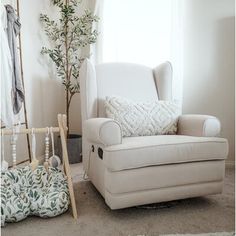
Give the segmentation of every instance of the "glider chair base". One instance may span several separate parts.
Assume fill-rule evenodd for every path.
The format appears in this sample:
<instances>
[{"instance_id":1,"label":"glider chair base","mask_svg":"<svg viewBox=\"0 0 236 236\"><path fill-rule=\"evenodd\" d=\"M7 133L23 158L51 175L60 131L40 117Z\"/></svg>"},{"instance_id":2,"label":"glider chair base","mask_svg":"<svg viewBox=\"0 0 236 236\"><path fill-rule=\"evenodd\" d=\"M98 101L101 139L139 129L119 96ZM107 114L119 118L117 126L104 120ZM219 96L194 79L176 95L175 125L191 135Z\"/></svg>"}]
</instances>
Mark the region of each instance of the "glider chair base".
<instances>
[{"instance_id":1,"label":"glider chair base","mask_svg":"<svg viewBox=\"0 0 236 236\"><path fill-rule=\"evenodd\" d=\"M94 153L91 156L89 171L89 177L94 185L104 198L108 206L112 209L117 209L141 205L175 200L203 196L221 193L223 188L223 181L225 170L225 160L204 161L153 166L149 166L140 168L117 171L110 171L105 165L104 161L102 160Z\"/></svg>"},{"instance_id":2,"label":"glider chair base","mask_svg":"<svg viewBox=\"0 0 236 236\"><path fill-rule=\"evenodd\" d=\"M108 206L112 209L118 209L135 206L148 204L155 203L165 202L175 200L190 198L208 195L213 194L221 193L223 184L221 180L216 182L209 182L201 183L186 185L171 187L157 189L141 191L129 193L117 194L112 194L106 191L105 196L105 200Z\"/></svg>"}]
</instances>

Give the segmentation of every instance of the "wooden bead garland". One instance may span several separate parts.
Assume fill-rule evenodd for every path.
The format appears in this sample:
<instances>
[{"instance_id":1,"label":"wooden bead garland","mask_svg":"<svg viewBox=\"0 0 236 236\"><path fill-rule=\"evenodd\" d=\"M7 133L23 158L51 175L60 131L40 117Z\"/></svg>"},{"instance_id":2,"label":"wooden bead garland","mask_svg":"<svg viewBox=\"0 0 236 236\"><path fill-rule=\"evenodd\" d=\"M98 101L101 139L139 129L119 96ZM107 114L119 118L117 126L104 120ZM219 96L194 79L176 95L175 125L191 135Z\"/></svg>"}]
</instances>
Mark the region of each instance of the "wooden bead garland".
<instances>
[{"instance_id":1,"label":"wooden bead garland","mask_svg":"<svg viewBox=\"0 0 236 236\"><path fill-rule=\"evenodd\" d=\"M49 143L50 145L49 140L49 129L47 126L47 132L45 138L45 159L44 166L48 173L49 169L49 161L48 163L49 157Z\"/></svg>"},{"instance_id":2,"label":"wooden bead garland","mask_svg":"<svg viewBox=\"0 0 236 236\"><path fill-rule=\"evenodd\" d=\"M16 168L16 145L17 137L15 131L15 129L13 129L13 133L11 137L11 141L12 155L13 164L13 168Z\"/></svg>"}]
</instances>

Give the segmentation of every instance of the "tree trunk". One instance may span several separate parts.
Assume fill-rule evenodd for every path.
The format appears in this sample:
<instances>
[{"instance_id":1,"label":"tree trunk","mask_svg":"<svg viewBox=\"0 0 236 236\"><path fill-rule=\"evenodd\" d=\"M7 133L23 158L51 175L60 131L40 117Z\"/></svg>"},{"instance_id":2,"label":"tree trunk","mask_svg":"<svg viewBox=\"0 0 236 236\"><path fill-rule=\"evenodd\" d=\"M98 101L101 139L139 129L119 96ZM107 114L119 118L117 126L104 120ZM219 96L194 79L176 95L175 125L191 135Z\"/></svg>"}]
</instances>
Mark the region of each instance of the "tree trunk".
<instances>
[{"instance_id":1,"label":"tree trunk","mask_svg":"<svg viewBox=\"0 0 236 236\"><path fill-rule=\"evenodd\" d=\"M67 120L66 118L67 123L68 124L66 124L68 129L67 132L67 138L69 138L70 131L69 122L70 117L70 113L69 110L70 112L69 99L69 92L70 91L66 90L66 112Z\"/></svg>"},{"instance_id":2,"label":"tree trunk","mask_svg":"<svg viewBox=\"0 0 236 236\"><path fill-rule=\"evenodd\" d=\"M69 68L68 47L68 19L66 19L65 30L65 43L66 59L66 80L68 83L70 79L69 74ZM67 138L69 138L70 131L69 122L70 115L69 112L69 91L67 87L66 89L66 108L67 124L67 129L68 127L67 134ZM65 2L68 7L68 5L69 1L67 0Z\"/></svg>"}]
</instances>

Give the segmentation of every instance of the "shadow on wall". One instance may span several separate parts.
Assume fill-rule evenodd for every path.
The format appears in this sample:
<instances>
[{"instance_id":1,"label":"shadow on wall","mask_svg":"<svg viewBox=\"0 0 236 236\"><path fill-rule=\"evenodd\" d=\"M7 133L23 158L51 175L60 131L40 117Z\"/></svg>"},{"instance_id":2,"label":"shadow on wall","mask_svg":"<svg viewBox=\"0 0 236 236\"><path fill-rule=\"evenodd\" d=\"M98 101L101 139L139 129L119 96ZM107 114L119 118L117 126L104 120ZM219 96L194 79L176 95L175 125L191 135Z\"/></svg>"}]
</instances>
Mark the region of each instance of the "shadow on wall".
<instances>
[{"instance_id":1,"label":"shadow on wall","mask_svg":"<svg viewBox=\"0 0 236 236\"><path fill-rule=\"evenodd\" d=\"M64 98L63 93L64 95L63 87L57 79L51 78L45 78L34 76L32 76L34 83L32 83L31 92L32 96L31 97L31 116L30 120L34 122L32 127L43 127L58 126L57 121L57 114L65 112L63 108L64 106ZM44 153L44 135L37 137L37 155L39 156Z\"/></svg>"},{"instance_id":2,"label":"shadow on wall","mask_svg":"<svg viewBox=\"0 0 236 236\"><path fill-rule=\"evenodd\" d=\"M203 106L206 107L209 113L214 115L214 110L218 112L215 115L219 114L218 111L220 111L224 117L234 115L234 82L235 72L234 66L235 62L234 49L234 17L223 19L217 22L217 26L214 35L214 42L208 47L209 51L205 51L204 54L207 59L202 67L206 87L202 87L202 93L205 97L200 100L199 98L199 106L202 106L201 102L204 98L205 105ZM219 107L219 103L216 101L221 101L222 106ZM207 84L210 80L211 84Z\"/></svg>"},{"instance_id":3,"label":"shadow on wall","mask_svg":"<svg viewBox=\"0 0 236 236\"><path fill-rule=\"evenodd\" d=\"M193 113L213 115L219 118L221 122L222 128L221 136L229 140L229 157L227 161L233 162L235 153L234 142L235 138L234 135L235 117L234 113L235 107L234 97L235 89L235 24L234 1L208 0L187 0L185 14L186 19L184 23L185 32L184 39L184 80L183 113Z\"/></svg>"},{"instance_id":4,"label":"shadow on wall","mask_svg":"<svg viewBox=\"0 0 236 236\"><path fill-rule=\"evenodd\" d=\"M29 105L31 106L30 111L31 109L31 121L34 121L33 125L36 127L39 126L51 125L56 124L56 116L58 112L62 112L63 105L62 104L63 95L63 91L59 82L55 79L44 78L37 76L32 75L32 79L34 82L33 81L30 93L31 91L31 101Z\"/></svg>"},{"instance_id":5,"label":"shadow on wall","mask_svg":"<svg viewBox=\"0 0 236 236\"><path fill-rule=\"evenodd\" d=\"M57 113L64 113L64 98L63 94L64 94L63 88L59 80L46 78L32 75L32 80L31 87L26 94L28 98L26 101L28 110L29 127L34 127L36 128L41 127L54 126L58 126L57 121ZM26 140L25 135L19 135L17 142L17 162L23 161L28 158L28 153ZM37 135L36 139L37 143L36 152L38 157L42 156L45 151L45 146L44 141L45 135L43 134L41 135ZM4 141L5 147L5 157L11 166L12 164L11 150L10 141L10 136L7 136ZM31 135L30 140L31 142Z\"/></svg>"},{"instance_id":6,"label":"shadow on wall","mask_svg":"<svg viewBox=\"0 0 236 236\"><path fill-rule=\"evenodd\" d=\"M215 80L216 84L214 86L219 90L213 91L209 90L210 98L212 93L217 92L218 95L223 101L222 105L219 107L217 103L215 103L216 109L220 109L219 118L222 122L222 136L227 138L229 142L229 157L232 158L235 156L235 17L229 17L219 20L217 23L216 48L215 53L215 72L218 76L218 80Z\"/></svg>"},{"instance_id":7,"label":"shadow on wall","mask_svg":"<svg viewBox=\"0 0 236 236\"><path fill-rule=\"evenodd\" d=\"M70 114L70 121L71 133L80 134L82 134L82 130L81 115L81 109L80 94L75 94L73 98L71 103Z\"/></svg>"}]
</instances>

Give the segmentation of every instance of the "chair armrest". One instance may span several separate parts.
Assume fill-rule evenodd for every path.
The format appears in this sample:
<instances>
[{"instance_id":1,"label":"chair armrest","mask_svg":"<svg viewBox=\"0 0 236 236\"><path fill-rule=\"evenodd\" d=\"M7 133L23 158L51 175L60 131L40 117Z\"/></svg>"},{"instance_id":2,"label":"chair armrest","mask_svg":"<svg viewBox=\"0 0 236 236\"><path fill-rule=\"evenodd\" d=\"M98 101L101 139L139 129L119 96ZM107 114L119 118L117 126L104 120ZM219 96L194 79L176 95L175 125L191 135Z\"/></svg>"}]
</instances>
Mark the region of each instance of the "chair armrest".
<instances>
[{"instance_id":1,"label":"chair armrest","mask_svg":"<svg viewBox=\"0 0 236 236\"><path fill-rule=\"evenodd\" d=\"M109 146L122 143L122 134L121 129L119 123L113 120L114 119L104 118L93 118L85 121L84 126L85 136L89 142L98 144L102 144L106 146Z\"/></svg>"},{"instance_id":2,"label":"chair armrest","mask_svg":"<svg viewBox=\"0 0 236 236\"><path fill-rule=\"evenodd\" d=\"M178 134L181 135L199 136L206 137L214 137L219 135L221 130L221 126L220 122L217 118L213 116L203 115L197 115L193 114L195 115L182 115L179 117L178 124Z\"/></svg>"}]
</instances>

